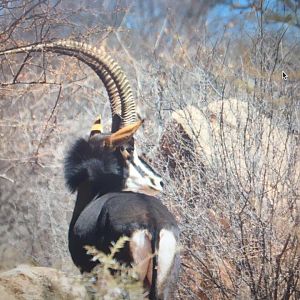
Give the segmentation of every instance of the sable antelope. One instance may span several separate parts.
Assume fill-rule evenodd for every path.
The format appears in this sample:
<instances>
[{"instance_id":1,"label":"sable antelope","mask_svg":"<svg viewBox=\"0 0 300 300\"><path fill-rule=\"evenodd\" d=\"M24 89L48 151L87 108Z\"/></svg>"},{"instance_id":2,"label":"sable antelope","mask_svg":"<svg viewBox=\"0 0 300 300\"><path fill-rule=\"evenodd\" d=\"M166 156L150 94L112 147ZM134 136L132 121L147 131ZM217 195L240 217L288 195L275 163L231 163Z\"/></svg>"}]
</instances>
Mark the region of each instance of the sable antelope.
<instances>
[{"instance_id":1,"label":"sable antelope","mask_svg":"<svg viewBox=\"0 0 300 300\"><path fill-rule=\"evenodd\" d=\"M96 264L86 252L83 246L92 245L107 254L112 241L116 241L122 236L127 236L131 239L118 254L116 258L122 262L136 264L140 278L149 290L149 299L168 299L177 280L179 267L179 255L177 251L179 236L179 230L175 219L165 206L154 196L161 191L163 186L161 178L145 161L140 158L134 145L133 135L142 123L137 118L131 88L127 79L118 64L108 55L84 43L66 40L48 42L0 52L0 55L34 51L49 51L76 57L94 70L105 86L110 100L112 116L112 125L111 134L102 134L100 118L93 126L89 139L78 139L68 153L65 160L65 176L67 185L72 192L77 191L77 198L69 230L69 249L74 263L80 268L81 272L90 272Z\"/></svg>"}]
</instances>

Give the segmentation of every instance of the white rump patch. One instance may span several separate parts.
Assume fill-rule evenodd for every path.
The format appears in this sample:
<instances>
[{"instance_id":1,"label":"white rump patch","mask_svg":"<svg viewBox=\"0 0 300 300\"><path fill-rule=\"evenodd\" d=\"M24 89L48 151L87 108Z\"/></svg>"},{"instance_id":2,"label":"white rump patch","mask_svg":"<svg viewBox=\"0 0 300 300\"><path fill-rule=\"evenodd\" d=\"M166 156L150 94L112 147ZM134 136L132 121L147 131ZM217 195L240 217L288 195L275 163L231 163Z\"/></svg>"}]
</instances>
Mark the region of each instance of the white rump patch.
<instances>
[{"instance_id":1,"label":"white rump patch","mask_svg":"<svg viewBox=\"0 0 300 300\"><path fill-rule=\"evenodd\" d=\"M151 234L146 230L136 230L132 235L130 242L130 249L136 269L139 276L140 280L144 281L147 277L149 283L151 286L152 278L152 259L151 238Z\"/></svg>"},{"instance_id":2,"label":"white rump patch","mask_svg":"<svg viewBox=\"0 0 300 300\"><path fill-rule=\"evenodd\" d=\"M176 239L174 235L171 231L164 229L163 228L160 232L160 238L158 252L158 263L157 282L158 290L164 283L174 262L174 258L177 250L177 246Z\"/></svg>"}]
</instances>

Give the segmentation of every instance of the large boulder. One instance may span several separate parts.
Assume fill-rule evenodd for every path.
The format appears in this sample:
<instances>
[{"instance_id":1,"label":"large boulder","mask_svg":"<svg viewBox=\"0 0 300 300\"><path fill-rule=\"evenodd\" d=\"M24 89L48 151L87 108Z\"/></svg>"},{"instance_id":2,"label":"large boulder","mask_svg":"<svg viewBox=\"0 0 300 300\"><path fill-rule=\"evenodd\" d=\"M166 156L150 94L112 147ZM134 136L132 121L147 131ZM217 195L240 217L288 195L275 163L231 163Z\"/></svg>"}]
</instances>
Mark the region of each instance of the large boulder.
<instances>
[{"instance_id":1,"label":"large boulder","mask_svg":"<svg viewBox=\"0 0 300 300\"><path fill-rule=\"evenodd\" d=\"M42 267L37 267L26 265L21 265L13 269L0 273L0 300L42 300L47 299L60 300L65 300L88 299L86 290L80 282L74 278L68 276L62 272L52 268Z\"/></svg>"},{"instance_id":2,"label":"large boulder","mask_svg":"<svg viewBox=\"0 0 300 300\"><path fill-rule=\"evenodd\" d=\"M210 168L221 170L226 162L226 170L245 190L250 192L253 187L261 189L261 193L268 192L271 199L273 193L284 192L284 185L287 180L299 178L300 172L300 161L292 153L297 154L298 141L297 136L272 119L263 114L249 103L240 101L236 99L210 102L205 109L201 110L194 106L190 105L173 113L166 132L163 136L161 142L161 151L169 163L169 169L175 170L177 161L197 156L203 165L200 169Z\"/></svg>"}]
</instances>

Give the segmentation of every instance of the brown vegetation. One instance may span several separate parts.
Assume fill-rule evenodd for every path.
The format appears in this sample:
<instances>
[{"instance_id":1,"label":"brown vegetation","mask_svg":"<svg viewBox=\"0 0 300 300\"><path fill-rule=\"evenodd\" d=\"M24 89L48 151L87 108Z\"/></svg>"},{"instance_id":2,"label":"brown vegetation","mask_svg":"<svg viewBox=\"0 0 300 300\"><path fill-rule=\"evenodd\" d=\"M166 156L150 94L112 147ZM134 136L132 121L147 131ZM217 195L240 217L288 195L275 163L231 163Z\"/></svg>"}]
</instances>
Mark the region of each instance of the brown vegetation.
<instances>
[{"instance_id":1,"label":"brown vegetation","mask_svg":"<svg viewBox=\"0 0 300 300\"><path fill-rule=\"evenodd\" d=\"M5 1L0 4L0 28L1 50L55 38L67 37L89 42L98 47L103 47L121 64L132 83L141 115L145 118L144 132L136 134L140 146L165 179L165 190L161 199L177 217L181 224L182 254L182 270L177 299L298 299L300 294L300 266L299 129L299 64L300 46L297 1L252 1L240 9L233 4L226 24L218 25L224 15L213 18L210 14L221 1L190 1L190 5L183 6L180 1L99 1L91 4L71 1ZM96 116L101 113L109 131L110 112L106 94L93 73L76 60L47 53L1 57L0 146L0 264L3 270L28 261L44 266L54 266L72 273L74 272L67 248L67 230L74 202L64 186L62 170L63 156L73 138L86 135ZM282 70L290 76L287 81L281 79Z\"/></svg>"}]
</instances>

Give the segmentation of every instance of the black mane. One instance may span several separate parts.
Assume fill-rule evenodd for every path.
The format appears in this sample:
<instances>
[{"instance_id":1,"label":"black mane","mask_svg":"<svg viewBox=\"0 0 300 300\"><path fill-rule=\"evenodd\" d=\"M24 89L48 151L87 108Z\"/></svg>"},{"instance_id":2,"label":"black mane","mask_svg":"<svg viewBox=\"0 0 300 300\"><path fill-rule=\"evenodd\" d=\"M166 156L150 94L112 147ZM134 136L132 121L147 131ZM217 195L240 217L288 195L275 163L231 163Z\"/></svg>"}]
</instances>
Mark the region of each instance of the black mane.
<instances>
[{"instance_id":1,"label":"black mane","mask_svg":"<svg viewBox=\"0 0 300 300\"><path fill-rule=\"evenodd\" d=\"M90 143L81 137L74 144L67 153L64 164L64 171L66 184L71 192L75 192L81 183L88 181L94 194L103 194L114 191L121 191L124 177L122 162L120 155L117 151L111 152L102 148L96 144Z\"/></svg>"}]
</instances>

